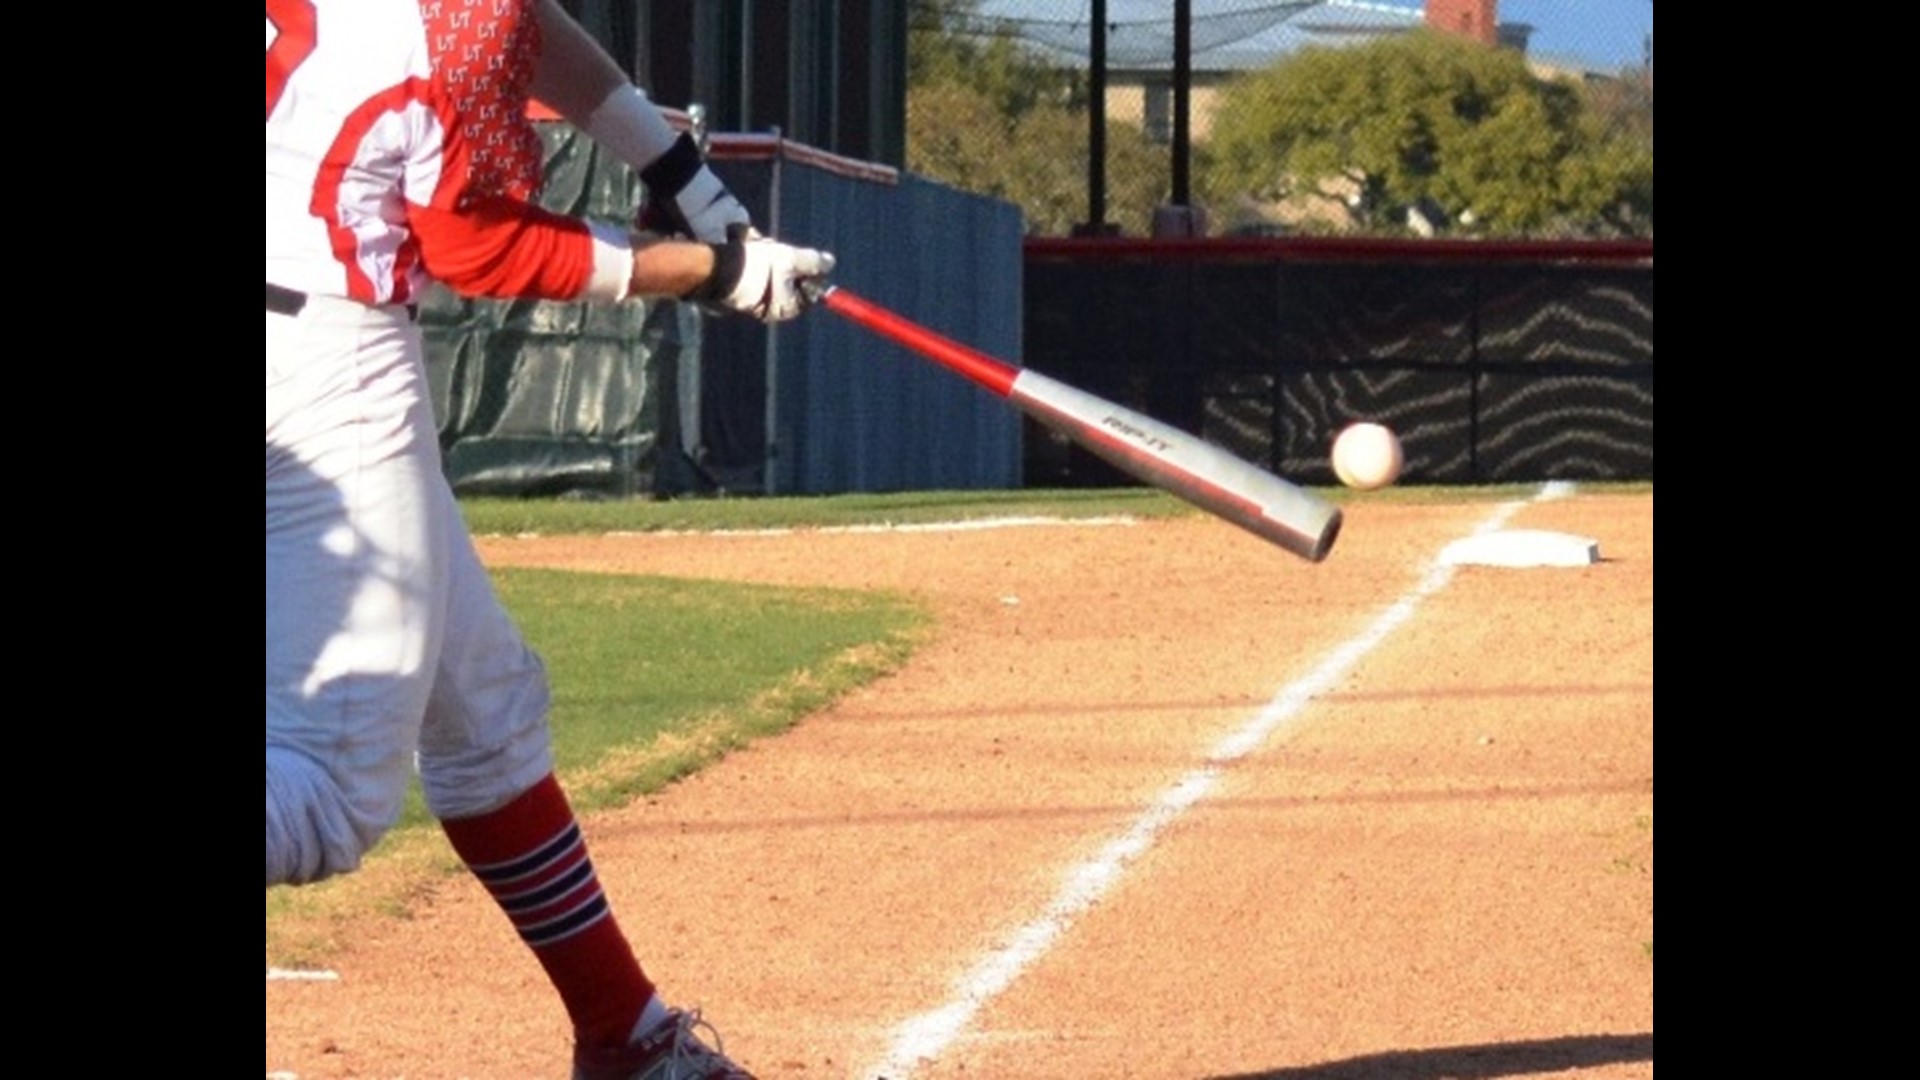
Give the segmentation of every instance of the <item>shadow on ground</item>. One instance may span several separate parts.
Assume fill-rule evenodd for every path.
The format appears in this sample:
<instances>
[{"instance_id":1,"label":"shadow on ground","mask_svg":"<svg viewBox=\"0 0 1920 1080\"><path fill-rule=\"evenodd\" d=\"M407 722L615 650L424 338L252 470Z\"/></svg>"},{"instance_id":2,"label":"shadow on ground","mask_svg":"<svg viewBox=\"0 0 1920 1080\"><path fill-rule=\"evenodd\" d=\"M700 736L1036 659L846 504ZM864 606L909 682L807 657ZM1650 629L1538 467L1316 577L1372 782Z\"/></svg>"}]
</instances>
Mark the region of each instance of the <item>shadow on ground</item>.
<instances>
[{"instance_id":1,"label":"shadow on ground","mask_svg":"<svg viewBox=\"0 0 1920 1080\"><path fill-rule=\"evenodd\" d=\"M1653 1060L1653 1035L1649 1034L1576 1036L1554 1039L1390 1052L1308 1066L1290 1067L1268 1071L1213 1076L1207 1080L1481 1080L1555 1073L1565 1070Z\"/></svg>"}]
</instances>

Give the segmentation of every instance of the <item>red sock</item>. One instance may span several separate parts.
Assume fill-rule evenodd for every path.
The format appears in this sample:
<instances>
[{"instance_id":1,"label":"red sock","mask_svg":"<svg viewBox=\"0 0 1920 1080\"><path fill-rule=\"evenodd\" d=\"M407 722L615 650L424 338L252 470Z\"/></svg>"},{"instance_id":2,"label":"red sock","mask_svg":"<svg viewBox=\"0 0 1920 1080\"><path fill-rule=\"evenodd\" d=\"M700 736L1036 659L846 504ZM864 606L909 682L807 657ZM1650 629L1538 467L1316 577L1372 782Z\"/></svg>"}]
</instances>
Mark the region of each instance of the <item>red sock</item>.
<instances>
[{"instance_id":1,"label":"red sock","mask_svg":"<svg viewBox=\"0 0 1920 1080\"><path fill-rule=\"evenodd\" d=\"M540 961L572 1021L578 1044L592 1046L624 1046L655 988L642 969L612 913L563 790L551 774L505 806L478 817L441 822L455 850L496 901Z\"/></svg>"}]
</instances>

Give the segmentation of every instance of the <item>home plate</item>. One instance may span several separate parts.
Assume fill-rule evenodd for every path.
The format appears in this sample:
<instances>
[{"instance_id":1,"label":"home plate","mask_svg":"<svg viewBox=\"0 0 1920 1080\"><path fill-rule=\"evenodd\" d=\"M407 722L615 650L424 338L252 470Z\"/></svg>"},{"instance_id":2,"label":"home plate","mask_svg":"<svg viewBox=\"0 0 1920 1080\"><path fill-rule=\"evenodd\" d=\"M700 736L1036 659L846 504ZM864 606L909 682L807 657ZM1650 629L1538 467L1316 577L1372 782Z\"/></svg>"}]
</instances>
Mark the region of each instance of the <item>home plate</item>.
<instances>
[{"instance_id":1,"label":"home plate","mask_svg":"<svg viewBox=\"0 0 1920 1080\"><path fill-rule=\"evenodd\" d=\"M1441 551L1440 562L1450 565L1479 565L1509 567L1580 566L1593 564L1599 560L1598 542L1594 539L1561 532L1524 530L1497 530L1454 541Z\"/></svg>"}]
</instances>

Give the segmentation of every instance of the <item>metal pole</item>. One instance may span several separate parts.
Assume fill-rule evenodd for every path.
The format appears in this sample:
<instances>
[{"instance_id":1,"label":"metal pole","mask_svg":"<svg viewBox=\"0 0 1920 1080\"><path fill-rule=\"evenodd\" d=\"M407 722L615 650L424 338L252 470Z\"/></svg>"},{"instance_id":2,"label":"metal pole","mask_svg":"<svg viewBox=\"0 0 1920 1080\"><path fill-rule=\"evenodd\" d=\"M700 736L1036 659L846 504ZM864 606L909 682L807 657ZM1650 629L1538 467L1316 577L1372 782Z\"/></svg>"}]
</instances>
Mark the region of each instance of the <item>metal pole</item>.
<instances>
[{"instance_id":1,"label":"metal pole","mask_svg":"<svg viewBox=\"0 0 1920 1080\"><path fill-rule=\"evenodd\" d=\"M755 91L753 75L753 63L754 41L753 27L754 17L752 0L742 0L740 15L741 20L738 59L739 123L736 129L744 131L752 130L755 113L753 97Z\"/></svg>"},{"instance_id":2,"label":"metal pole","mask_svg":"<svg viewBox=\"0 0 1920 1080\"><path fill-rule=\"evenodd\" d=\"M1107 13L1106 0L1091 0L1089 105L1088 232L1098 236L1104 231L1106 174Z\"/></svg>"},{"instance_id":3,"label":"metal pole","mask_svg":"<svg viewBox=\"0 0 1920 1080\"><path fill-rule=\"evenodd\" d=\"M1191 0L1174 0L1174 46L1172 172L1172 203L1177 206L1190 206L1189 152L1190 148L1189 112L1191 81Z\"/></svg>"},{"instance_id":4,"label":"metal pole","mask_svg":"<svg viewBox=\"0 0 1920 1080\"><path fill-rule=\"evenodd\" d=\"M764 458L763 493L770 496L782 493L781 474L786 467L783 460L786 450L779 437L780 412L779 408L780 378L779 334L776 326L769 325L762 330L765 336L764 366L766 385L764 408L765 447ZM782 128L777 125L770 129L774 140L774 152L771 163L768 201L769 209L765 224L768 236L784 237L781 220L781 190L783 182L785 147Z\"/></svg>"}]
</instances>

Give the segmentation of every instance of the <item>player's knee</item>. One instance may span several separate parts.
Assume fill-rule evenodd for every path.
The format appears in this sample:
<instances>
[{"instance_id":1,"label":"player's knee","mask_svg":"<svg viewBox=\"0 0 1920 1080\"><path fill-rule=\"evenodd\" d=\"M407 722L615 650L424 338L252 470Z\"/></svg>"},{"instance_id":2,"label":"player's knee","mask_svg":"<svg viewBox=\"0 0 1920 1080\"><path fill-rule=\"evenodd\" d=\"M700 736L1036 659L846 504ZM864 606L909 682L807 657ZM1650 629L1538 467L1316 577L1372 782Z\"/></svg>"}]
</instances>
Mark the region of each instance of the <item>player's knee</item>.
<instances>
[{"instance_id":1,"label":"player's knee","mask_svg":"<svg viewBox=\"0 0 1920 1080\"><path fill-rule=\"evenodd\" d=\"M296 750L268 745L266 759L266 885L311 883L352 871L398 818L405 794L407 774L351 778L347 784L310 757Z\"/></svg>"},{"instance_id":2,"label":"player's knee","mask_svg":"<svg viewBox=\"0 0 1920 1080\"><path fill-rule=\"evenodd\" d=\"M418 768L427 807L438 819L460 819L488 812L512 800L554 769L548 715L550 696L544 668L538 657L513 638L492 652L493 676L483 682L468 681L457 688L444 679L430 702L419 740Z\"/></svg>"},{"instance_id":3,"label":"player's knee","mask_svg":"<svg viewBox=\"0 0 1920 1080\"><path fill-rule=\"evenodd\" d=\"M514 799L552 771L554 766L548 730L543 722L493 745L469 747L457 752L422 749L419 761L423 792L429 811L442 820L471 817L492 811Z\"/></svg>"}]
</instances>

